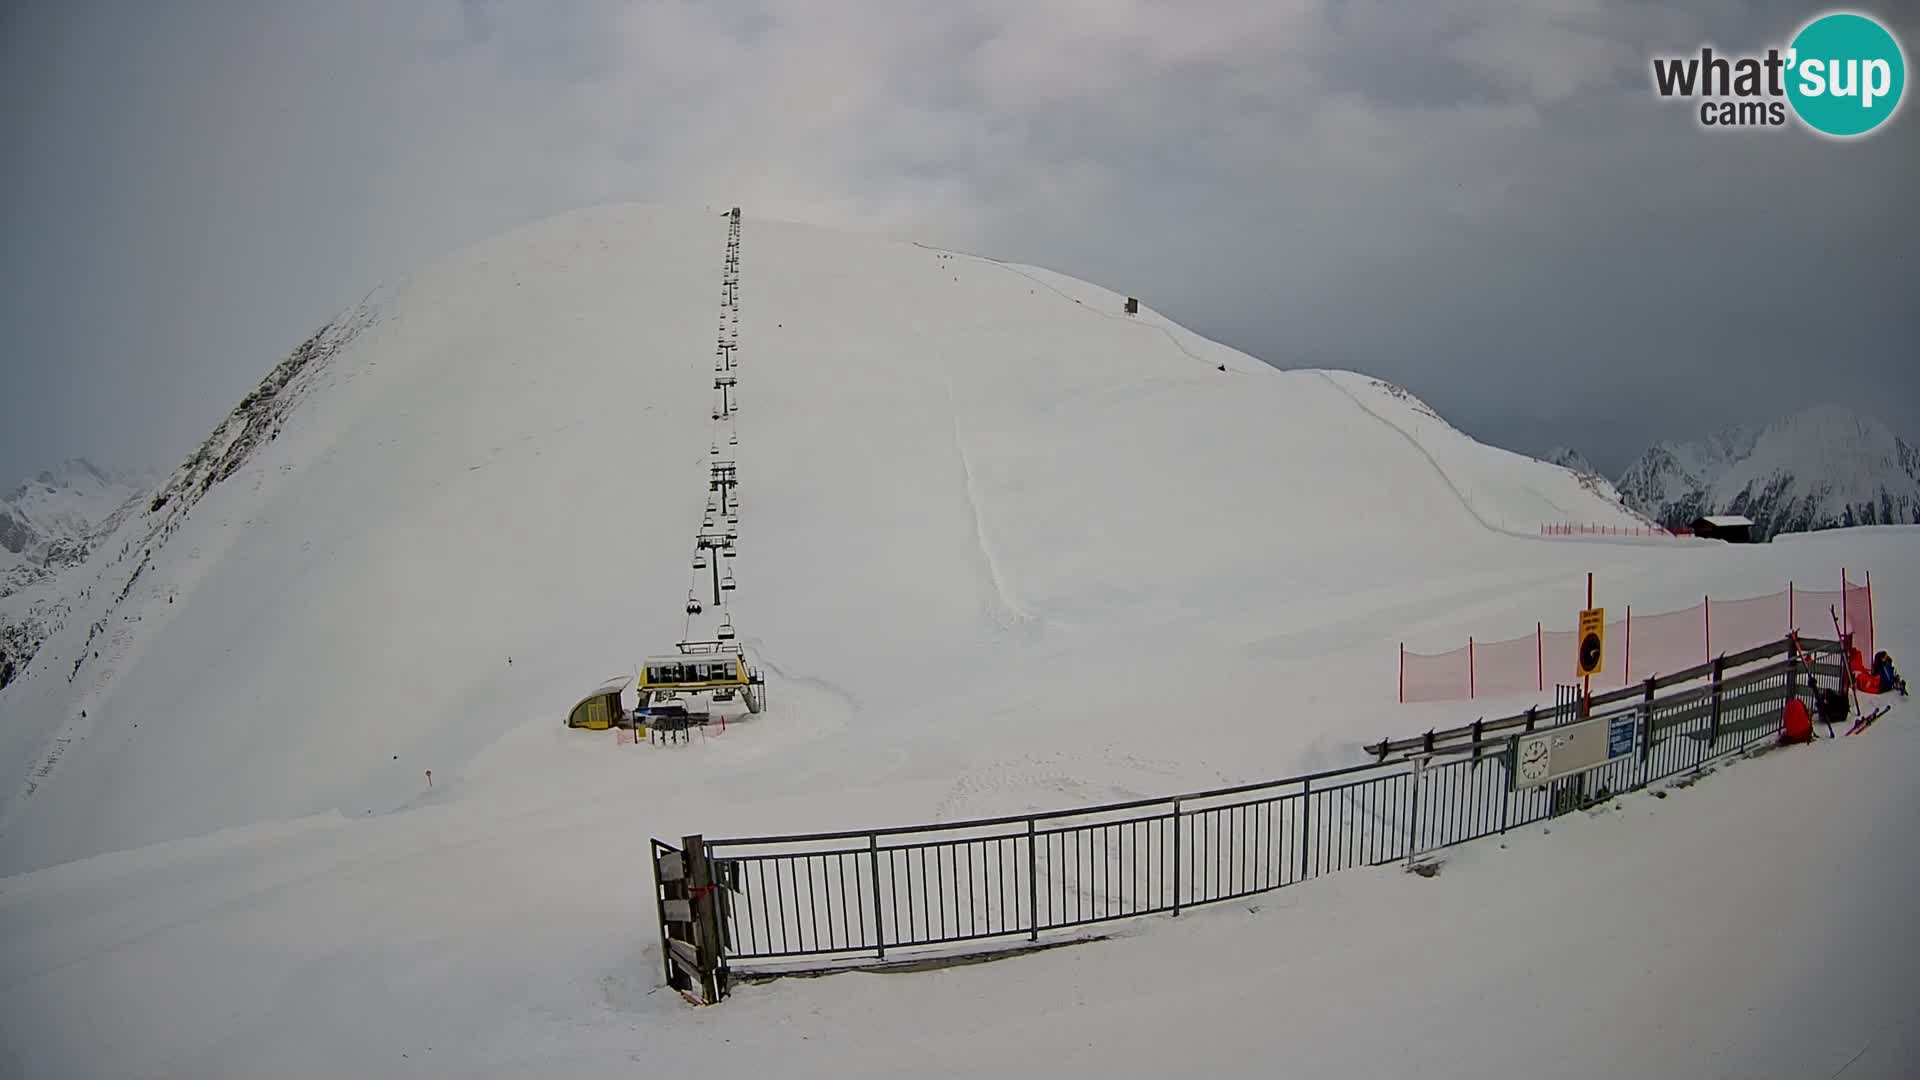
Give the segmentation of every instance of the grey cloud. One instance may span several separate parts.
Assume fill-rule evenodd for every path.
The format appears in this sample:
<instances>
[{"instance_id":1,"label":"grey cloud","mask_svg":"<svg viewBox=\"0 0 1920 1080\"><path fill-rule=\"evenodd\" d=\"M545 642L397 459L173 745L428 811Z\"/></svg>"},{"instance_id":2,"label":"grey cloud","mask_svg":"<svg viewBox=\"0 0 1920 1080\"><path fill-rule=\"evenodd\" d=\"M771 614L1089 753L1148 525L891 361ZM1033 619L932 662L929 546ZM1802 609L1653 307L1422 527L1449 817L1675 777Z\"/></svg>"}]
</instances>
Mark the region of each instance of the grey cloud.
<instances>
[{"instance_id":1,"label":"grey cloud","mask_svg":"<svg viewBox=\"0 0 1920 1080\"><path fill-rule=\"evenodd\" d=\"M0 407L0 467L19 472L76 452L129 461L175 458L292 343L376 282L431 256L529 218L606 199L741 203L758 213L904 234L1059 268L1142 296L1159 309L1280 365L1339 363L1403 381L1475 433L1537 451L1568 440L1609 466L1653 435L1793 408L1814 365L1831 392L1915 434L1914 316L1904 298L1917 217L1895 185L1916 159L1914 118L1860 145L1834 145L1794 131L1711 136L1647 87L1650 53L1765 46L1806 18L1797 5L1736 0L1487 0L1441 5L1379 0L773 3L468 0L310 5L279 2L116 7L75 3L10 9L0 41L6 139L22 163L8 178L7 386L26 388ZM1591 431L1602 447L1541 431Z\"/></svg>"}]
</instances>

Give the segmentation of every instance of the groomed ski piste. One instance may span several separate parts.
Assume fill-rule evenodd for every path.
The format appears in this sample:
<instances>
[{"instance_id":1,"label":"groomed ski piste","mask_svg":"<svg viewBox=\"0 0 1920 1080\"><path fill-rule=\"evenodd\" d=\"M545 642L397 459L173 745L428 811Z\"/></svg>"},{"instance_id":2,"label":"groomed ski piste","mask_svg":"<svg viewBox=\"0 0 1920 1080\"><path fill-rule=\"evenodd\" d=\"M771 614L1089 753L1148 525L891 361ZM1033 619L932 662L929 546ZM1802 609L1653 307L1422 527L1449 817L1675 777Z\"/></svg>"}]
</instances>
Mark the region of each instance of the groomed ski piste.
<instances>
[{"instance_id":1,"label":"groomed ski piste","mask_svg":"<svg viewBox=\"0 0 1920 1080\"><path fill-rule=\"evenodd\" d=\"M75 579L99 584L0 702L0 1074L27 1076L1232 1076L1907 1076L1915 1063L1920 734L1904 701L1865 732L1721 766L1711 778L1450 849L1433 878L1385 866L1339 873L1236 903L1105 927L1107 939L968 967L746 983L722 1006L695 1009L663 985L645 839L909 825L1160 795L1360 762L1363 743L1512 712L1528 699L1397 705L1395 652L1570 626L1592 571L1600 604L1653 612L1873 571L1878 641L1907 665L1920 632L1920 528L1853 528L1750 547L1542 539L1540 522L1641 523L1564 470L1472 441L1404 393L1352 372L1279 371L1076 279L972 255L744 216L739 278L738 559L727 614L768 681L769 710L668 748L561 725L577 696L680 640L714 434L715 324L727 223L722 214L614 206L534 223L383 286L331 331L276 395L285 412L220 436L226 475L130 520Z\"/></svg>"}]
</instances>

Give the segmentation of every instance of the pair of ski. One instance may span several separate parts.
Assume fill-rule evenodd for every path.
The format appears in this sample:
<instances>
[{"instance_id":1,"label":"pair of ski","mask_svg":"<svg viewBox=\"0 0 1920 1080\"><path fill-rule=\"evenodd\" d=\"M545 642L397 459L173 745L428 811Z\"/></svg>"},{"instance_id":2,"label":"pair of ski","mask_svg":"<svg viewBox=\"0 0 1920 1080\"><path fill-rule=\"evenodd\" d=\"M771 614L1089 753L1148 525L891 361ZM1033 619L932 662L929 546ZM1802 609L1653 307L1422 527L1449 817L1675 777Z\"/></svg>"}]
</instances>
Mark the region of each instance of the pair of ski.
<instances>
[{"instance_id":1,"label":"pair of ski","mask_svg":"<svg viewBox=\"0 0 1920 1080\"><path fill-rule=\"evenodd\" d=\"M1845 734L1852 735L1862 732L1876 720L1890 709L1890 705L1882 705L1871 712L1860 716Z\"/></svg>"}]
</instances>

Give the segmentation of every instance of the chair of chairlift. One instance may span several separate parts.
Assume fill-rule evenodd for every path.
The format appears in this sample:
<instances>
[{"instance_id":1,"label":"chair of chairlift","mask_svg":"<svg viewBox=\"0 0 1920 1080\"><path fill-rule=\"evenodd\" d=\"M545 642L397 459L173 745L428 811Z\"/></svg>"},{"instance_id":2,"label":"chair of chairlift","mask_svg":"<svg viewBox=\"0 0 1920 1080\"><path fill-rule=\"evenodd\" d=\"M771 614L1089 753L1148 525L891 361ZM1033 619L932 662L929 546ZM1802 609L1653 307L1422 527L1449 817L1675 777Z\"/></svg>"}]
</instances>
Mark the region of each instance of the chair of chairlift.
<instances>
[{"instance_id":1,"label":"chair of chairlift","mask_svg":"<svg viewBox=\"0 0 1920 1080\"><path fill-rule=\"evenodd\" d=\"M702 607L698 600L694 595L690 593L686 606L686 612L689 614L698 614L702 612Z\"/></svg>"},{"instance_id":2,"label":"chair of chairlift","mask_svg":"<svg viewBox=\"0 0 1920 1080\"><path fill-rule=\"evenodd\" d=\"M720 587L722 590L729 591L735 589L735 580L730 570L721 580Z\"/></svg>"},{"instance_id":3,"label":"chair of chairlift","mask_svg":"<svg viewBox=\"0 0 1920 1080\"><path fill-rule=\"evenodd\" d=\"M732 640L735 636L734 628L732 627L730 613L722 618L723 619L716 631L716 638L720 640Z\"/></svg>"},{"instance_id":4,"label":"chair of chairlift","mask_svg":"<svg viewBox=\"0 0 1920 1080\"><path fill-rule=\"evenodd\" d=\"M707 560L704 551L696 551L692 563L693 570L702 570L707 568Z\"/></svg>"},{"instance_id":5,"label":"chair of chairlift","mask_svg":"<svg viewBox=\"0 0 1920 1080\"><path fill-rule=\"evenodd\" d=\"M738 438L737 434L732 434L729 439L729 445L738 445Z\"/></svg>"}]
</instances>

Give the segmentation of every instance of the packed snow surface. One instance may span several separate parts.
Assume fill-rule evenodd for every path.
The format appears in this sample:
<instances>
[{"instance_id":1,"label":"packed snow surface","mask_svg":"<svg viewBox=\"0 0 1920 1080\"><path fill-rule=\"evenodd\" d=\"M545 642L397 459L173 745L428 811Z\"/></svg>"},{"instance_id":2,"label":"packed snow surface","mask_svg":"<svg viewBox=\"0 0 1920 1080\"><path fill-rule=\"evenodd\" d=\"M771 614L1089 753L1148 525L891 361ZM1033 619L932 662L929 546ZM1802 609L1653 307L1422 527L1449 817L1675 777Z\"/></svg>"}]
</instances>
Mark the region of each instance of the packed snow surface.
<instances>
[{"instance_id":1,"label":"packed snow surface","mask_svg":"<svg viewBox=\"0 0 1920 1080\"><path fill-rule=\"evenodd\" d=\"M1593 1058L1548 1052L1558 1035L1679 1076L1719 1062L1825 1062L1880 1006L1810 1033L1801 1059L1751 1051L1814 1001L1847 1002L1913 953L1911 934L1852 968L1820 966L1865 941L1843 894L1916 883L1902 847L1849 843L1848 813L1912 822L1912 785L1880 784L1915 753L1906 713L1861 738L1753 763L1672 800L1466 852L1436 880L1373 870L1126 932L1132 939L927 976L853 976L752 987L724 1007L696 1013L661 988L644 839L943 821L1173 792L1359 761L1362 742L1474 719L1486 705L1398 707L1395 652L1571 621L1594 571L1602 602L1654 610L1873 569L1883 642L1910 640L1917 529L1865 529L1748 548L1567 543L1537 537L1540 522L1638 523L1571 472L1471 441L1402 390L1353 373L1275 370L1091 285L1027 266L747 217L741 253L738 418L711 419L725 220L622 206L545 221L454 255L374 295L350 340L295 375L288 410L148 553L131 588L101 588L0 701L0 763L15 791L0 820L0 1060L25 1075L602 1075L639 1068L733 1074L884 1075L1019 1067L1021 1050L1103 1077L1169 1058L1216 1073L1437 1071L1443 1075L1593 1075ZM629 746L560 724L580 696L683 637L693 549L715 443L738 459L741 505L732 622L769 679L770 711L682 747ZM1770 860L1776 816L1831 863L1794 875ZM1538 963L1499 951L1590 908L1595 917ZM1815 953L1787 913L1802 901L1849 912L1819 932L1839 952ZM1710 1026L1647 1032L1664 1002L1714 1001ZM1793 980L1789 962L1816 969L1811 996L1753 989L1755 971ZM1914 1044L1898 1024L1877 1035L1883 1056ZM132 566L99 564L89 572L123 584Z\"/></svg>"}]
</instances>

